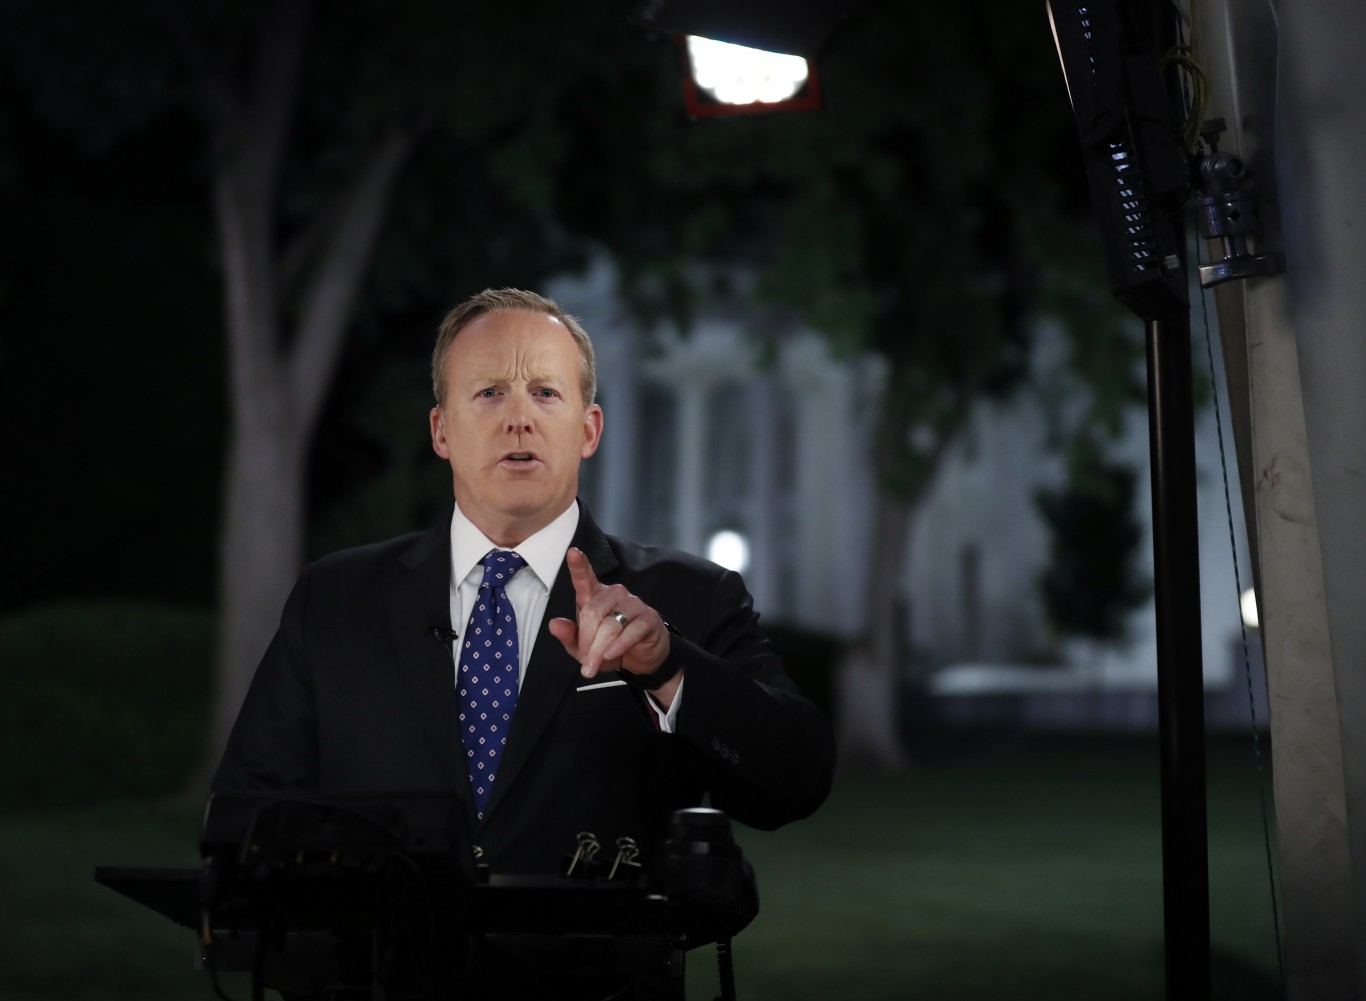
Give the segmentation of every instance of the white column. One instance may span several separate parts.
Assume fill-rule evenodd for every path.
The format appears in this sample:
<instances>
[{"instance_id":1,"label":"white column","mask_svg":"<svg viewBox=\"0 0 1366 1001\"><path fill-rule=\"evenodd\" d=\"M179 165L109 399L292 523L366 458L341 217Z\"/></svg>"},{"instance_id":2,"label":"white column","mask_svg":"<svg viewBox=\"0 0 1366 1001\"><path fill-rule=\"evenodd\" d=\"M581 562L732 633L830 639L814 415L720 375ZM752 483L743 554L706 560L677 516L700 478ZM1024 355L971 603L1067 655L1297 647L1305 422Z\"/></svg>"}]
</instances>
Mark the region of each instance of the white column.
<instances>
[{"instance_id":1,"label":"white column","mask_svg":"<svg viewBox=\"0 0 1366 1001\"><path fill-rule=\"evenodd\" d=\"M846 465L849 455L847 432L850 420L847 397L839 390L844 371L835 369L822 343L811 337L794 344L784 357L784 376L799 404L795 415L797 515L796 537L786 541L794 550L793 571L796 577L796 618L803 623L846 636L858 625L849 588L832 586L832 580L857 580L863 573L862 553L847 549L852 513L844 502ZM831 567L847 568L847 572L831 575Z\"/></svg>"},{"instance_id":2,"label":"white column","mask_svg":"<svg viewBox=\"0 0 1366 1001\"><path fill-rule=\"evenodd\" d=\"M705 449L707 422L706 404L708 385L706 380L694 377L678 387L677 436L678 473L676 502L677 508L675 545L682 550L704 556L705 534Z\"/></svg>"},{"instance_id":3,"label":"white column","mask_svg":"<svg viewBox=\"0 0 1366 1001\"><path fill-rule=\"evenodd\" d=\"M783 554L780 550L774 521L780 504L776 489L777 435L777 416L774 411L775 397L773 375L766 373L757 373L749 384L750 390L747 400L747 430L751 439L750 460L750 487L745 508L745 528L751 545L751 566L745 573L746 583L761 613L771 618L780 617L777 581Z\"/></svg>"}]
</instances>

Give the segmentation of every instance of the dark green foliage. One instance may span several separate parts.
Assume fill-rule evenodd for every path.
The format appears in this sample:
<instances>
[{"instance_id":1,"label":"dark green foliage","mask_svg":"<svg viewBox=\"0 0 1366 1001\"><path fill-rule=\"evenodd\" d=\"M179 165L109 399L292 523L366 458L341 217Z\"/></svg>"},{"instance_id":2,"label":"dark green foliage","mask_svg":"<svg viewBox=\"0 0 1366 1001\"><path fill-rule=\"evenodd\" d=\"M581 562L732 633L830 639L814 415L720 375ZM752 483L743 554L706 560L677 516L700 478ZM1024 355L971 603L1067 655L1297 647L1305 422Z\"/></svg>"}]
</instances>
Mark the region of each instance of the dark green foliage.
<instances>
[{"instance_id":1,"label":"dark green foliage","mask_svg":"<svg viewBox=\"0 0 1366 1001\"><path fill-rule=\"evenodd\" d=\"M380 365L353 391L346 385L350 403L346 413L357 434L336 440L324 435L315 448L314 465L338 482L356 483L353 488L314 497L317 508L310 519L309 556L313 556L402 534L449 517L452 487L447 467L432 453L428 429L421 418L433 401L424 366L415 360Z\"/></svg>"},{"instance_id":2,"label":"dark green foliage","mask_svg":"<svg viewBox=\"0 0 1366 1001\"><path fill-rule=\"evenodd\" d=\"M1095 302L1077 294L1074 225L1084 188L1065 92L1042 10L1025 3L981 11L873 0L837 30L820 64L829 105L819 114L689 123L683 118L675 50L628 25L625 6L400 4L352 0L314 10L273 222L281 254L342 188L367 149L393 124L410 123L423 136L393 202L309 464L312 552L420 526L446 484L425 443L422 391L415 393L409 425L362 402L408 381L419 387L434 328L446 306L487 284L536 285L604 249L623 273L624 294L647 317L684 321L740 264L784 331L797 315L847 355L870 350L888 359L888 391L880 396L870 454L886 493L906 505L921 493L976 398L1007 395L1024 378L1031 325L1040 312L1095 334ZM24 435L20 478L63 488L35 505L29 524L64 527L113 497L115 519L156 510L158 531L128 534L177 540L139 559L111 559L92 589L149 595L190 592L173 574L193 578L195 598L208 597L223 392L207 179L222 150L203 140L215 90L241 93L261 17L284 3L12 2L0 14L0 92L16 109L0 140L23 130L5 200L12 236L0 238L13 305L4 307L8 411L51 435ZM71 593L50 546L82 550L53 527L31 532L3 606ZM50 358L71 341L85 358L95 330L104 352L68 390ZM1118 378L1129 371L1106 357L1117 341L1091 335L1078 367ZM85 405L67 406L59 425L45 415L42 401L65 396L99 411L100 441L91 442ZM308 272L282 267L291 317ZM176 369L135 387L128 371L151 373L159 363ZM108 286L161 312L132 311ZM34 134L48 153L32 155Z\"/></svg>"},{"instance_id":3,"label":"dark green foliage","mask_svg":"<svg viewBox=\"0 0 1366 1001\"><path fill-rule=\"evenodd\" d=\"M213 639L212 618L208 610L153 604L107 601L44 606L12 614L0 621L0 804L5 811L82 805L104 800L155 797L178 793L200 758L207 720Z\"/></svg>"},{"instance_id":4,"label":"dark green foliage","mask_svg":"<svg viewBox=\"0 0 1366 1001\"><path fill-rule=\"evenodd\" d=\"M588 116L572 134L577 158L607 151L616 170L562 173L559 188L562 220L615 252L629 297L649 314L685 322L699 299L730 294L773 311L770 331L790 330L793 316L828 338L837 355L878 354L887 361L887 390L878 401L872 455L883 491L902 504L914 503L934 475L939 459L978 399L1006 397L1027 378L1031 330L1042 314L1097 332L1099 308L1072 277L1089 266L1073 248L1087 232L1080 155L1045 16L1027 5L1002 5L984 19L970 8L937 8L877 0L861 6L835 33L819 61L827 107L823 112L682 123L656 75L636 67L638 106L656 103L655 113ZM1124 371L1131 345L1102 336L1088 342L1102 372ZM756 279L742 292L716 277L735 265ZM716 270L685 269L680 261L711 260ZM585 84L575 97L583 105L592 90Z\"/></svg>"},{"instance_id":5,"label":"dark green foliage","mask_svg":"<svg viewBox=\"0 0 1366 1001\"><path fill-rule=\"evenodd\" d=\"M1051 533L1050 561L1041 579L1046 615L1061 634L1099 639L1122 639L1126 614L1146 600L1151 592L1149 582L1139 576L1134 566L1144 534L1133 514L1136 474L1131 468L1105 460L1094 447L1080 446L1074 451L1068 483L1060 489L1039 491L1034 500Z\"/></svg>"},{"instance_id":6,"label":"dark green foliage","mask_svg":"<svg viewBox=\"0 0 1366 1001\"><path fill-rule=\"evenodd\" d=\"M765 625L764 629L782 660L787 673L797 685L803 695L816 705L828 720L833 720L834 702L833 684L836 671L848 644L836 636L797 625L785 624Z\"/></svg>"}]
</instances>

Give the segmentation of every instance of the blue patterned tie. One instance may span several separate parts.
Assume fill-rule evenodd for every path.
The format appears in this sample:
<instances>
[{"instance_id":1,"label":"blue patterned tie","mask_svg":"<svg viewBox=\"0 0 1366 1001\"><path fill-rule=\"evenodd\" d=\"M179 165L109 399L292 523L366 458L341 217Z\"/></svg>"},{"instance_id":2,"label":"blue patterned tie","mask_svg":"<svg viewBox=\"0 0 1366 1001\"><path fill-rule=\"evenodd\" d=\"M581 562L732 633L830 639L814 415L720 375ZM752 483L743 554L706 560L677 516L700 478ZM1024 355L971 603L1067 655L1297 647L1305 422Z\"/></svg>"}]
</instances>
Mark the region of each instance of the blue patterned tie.
<instances>
[{"instance_id":1,"label":"blue patterned tie","mask_svg":"<svg viewBox=\"0 0 1366 1001\"><path fill-rule=\"evenodd\" d=\"M527 563L513 551L492 550L481 561L485 571L462 642L459 663L459 681L461 736L466 753L470 786L478 815L482 819L495 776L501 750L506 741L518 693L519 653L515 613L505 591L506 582Z\"/></svg>"}]
</instances>

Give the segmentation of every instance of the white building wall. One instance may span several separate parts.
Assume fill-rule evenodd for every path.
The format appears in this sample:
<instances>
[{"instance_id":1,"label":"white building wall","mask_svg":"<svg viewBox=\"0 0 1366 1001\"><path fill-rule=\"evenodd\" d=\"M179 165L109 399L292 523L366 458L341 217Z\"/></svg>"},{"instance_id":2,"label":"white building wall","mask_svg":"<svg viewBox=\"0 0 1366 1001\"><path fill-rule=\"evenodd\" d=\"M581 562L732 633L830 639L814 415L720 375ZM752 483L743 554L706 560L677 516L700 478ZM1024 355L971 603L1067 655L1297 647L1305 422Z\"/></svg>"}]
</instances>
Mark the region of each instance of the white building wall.
<instances>
[{"instance_id":1,"label":"white building wall","mask_svg":"<svg viewBox=\"0 0 1366 1001\"><path fill-rule=\"evenodd\" d=\"M783 541L794 557L793 604L787 611L796 622L837 635L851 637L862 627L863 588L871 540L872 476L864 405L872 380L865 365L836 364L819 338L808 336L795 339L784 348L779 370L790 404L794 455L792 511L794 534Z\"/></svg>"},{"instance_id":2,"label":"white building wall","mask_svg":"<svg viewBox=\"0 0 1366 1001\"><path fill-rule=\"evenodd\" d=\"M848 637L861 626L863 579L868 555L872 493L866 426L877 384L869 364L835 364L820 337L794 331L781 348L775 365L759 365L757 343L734 317L705 317L685 337L673 331L642 332L617 306L611 268L600 264L584 276L556 281L547 292L583 322L594 343L606 426L598 453L586 466L580 491L606 531L703 555L711 535L722 528L741 531L750 543L751 560L743 575L765 621L784 621Z\"/></svg>"},{"instance_id":3,"label":"white building wall","mask_svg":"<svg viewBox=\"0 0 1366 1001\"><path fill-rule=\"evenodd\" d=\"M1039 488L1059 486L1066 476L1063 460L1046 446L1046 419L1039 400L1025 389L1009 404L980 403L963 438L950 449L935 483L916 515L905 582L912 606L912 637L917 651L931 663L981 662L1022 665L1050 660L1070 662L1087 680L1127 688L1156 688L1155 608L1151 599L1128 616L1126 640L1104 645L1059 643L1046 622L1037 580L1048 562L1049 533L1032 500ZM1241 630L1215 414L1212 403L1196 416L1197 513L1200 544L1203 657L1206 684L1212 688L1241 682L1241 654L1234 656ZM1153 579L1147 415L1142 406L1135 406L1110 454L1138 470L1133 512L1144 530L1135 572ZM965 640L964 549L977 547L981 630L975 652ZM1236 465L1231 442L1226 443L1232 510L1241 511ZM1247 550L1243 526L1235 519L1237 552L1246 576ZM1203 329L1195 330L1197 359L1204 359ZM1197 362L1195 380L1209 382L1208 365ZM1042 353L1052 353L1044 330Z\"/></svg>"},{"instance_id":4,"label":"white building wall","mask_svg":"<svg viewBox=\"0 0 1366 1001\"><path fill-rule=\"evenodd\" d=\"M1038 408L1019 401L1001 408L979 406L962 438L949 449L933 486L914 517L906 579L911 608L911 632L914 649L932 662L953 662L968 656L974 660L1019 662L1046 651L1047 640L1036 577L1047 557L1047 538L1031 498L1040 485L1059 481L1061 464L1043 451L1044 422ZM965 620L964 553L971 546L978 554L979 631L976 651L965 650L968 625Z\"/></svg>"},{"instance_id":5,"label":"white building wall","mask_svg":"<svg viewBox=\"0 0 1366 1001\"><path fill-rule=\"evenodd\" d=\"M668 332L647 336L616 306L611 271L602 265L582 278L557 283L551 294L582 319L595 341L606 421L603 441L583 494L606 530L703 554L710 534L721 528L740 529L751 542L751 564L743 573L766 621L786 621L850 638L861 627L875 488L868 435L881 382L875 362L834 363L820 337L796 332L783 342L776 365L761 367L742 318L705 317L687 337ZM1063 460L1047 444L1048 421L1039 395L1026 387L1009 404L979 403L962 438L951 447L927 496L915 514L903 580L908 608L908 647L918 661L940 666L964 662L1019 665L1066 661L1090 683L1148 691L1156 686L1155 617L1151 600L1131 615L1126 642L1101 646L1058 642L1044 616L1038 581L1048 559L1049 535L1032 499L1039 488L1059 486L1065 475ZM1242 685L1238 609L1214 410L1206 407L1197 417L1197 464L1204 668L1208 686ZM1146 411L1136 405L1113 454L1140 471L1134 502L1140 524L1150 525ZM1039 333L1039 366L1063 364L1057 334ZM1202 329L1196 327L1196 380L1208 380ZM1138 571L1151 578L1151 536L1144 534ZM1242 511L1231 446L1228 450L1233 511ZM975 589L966 583L970 549L975 550ZM1238 526L1239 559L1247 567L1246 545Z\"/></svg>"}]
</instances>

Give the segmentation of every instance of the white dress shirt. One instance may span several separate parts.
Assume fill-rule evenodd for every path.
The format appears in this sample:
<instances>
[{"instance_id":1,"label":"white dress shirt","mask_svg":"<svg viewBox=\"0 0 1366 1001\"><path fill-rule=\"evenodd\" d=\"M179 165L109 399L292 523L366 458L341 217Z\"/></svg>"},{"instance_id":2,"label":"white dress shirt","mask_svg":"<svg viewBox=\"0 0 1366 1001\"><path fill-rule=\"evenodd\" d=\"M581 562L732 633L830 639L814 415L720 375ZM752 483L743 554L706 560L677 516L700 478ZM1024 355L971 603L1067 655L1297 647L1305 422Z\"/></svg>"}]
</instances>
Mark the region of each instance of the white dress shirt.
<instances>
[{"instance_id":1,"label":"white dress shirt","mask_svg":"<svg viewBox=\"0 0 1366 1001\"><path fill-rule=\"evenodd\" d=\"M505 588L516 618L519 656L519 690L523 686L532 651L543 620L550 592L578 525L579 508L576 500L556 519L515 547L527 566L513 576ZM456 504L451 523L451 583L449 603L451 625L456 634L454 650L458 650L460 638L467 627L483 577L482 560L490 550L505 548L496 545L467 519ZM681 683L670 707L666 712L651 698L644 699L658 717L662 732L673 733L682 694ZM594 679L597 684L625 685L613 672L606 672ZM458 676L458 658L452 658Z\"/></svg>"}]
</instances>

